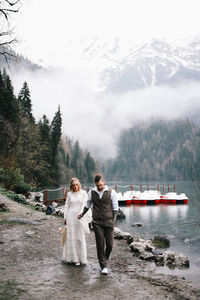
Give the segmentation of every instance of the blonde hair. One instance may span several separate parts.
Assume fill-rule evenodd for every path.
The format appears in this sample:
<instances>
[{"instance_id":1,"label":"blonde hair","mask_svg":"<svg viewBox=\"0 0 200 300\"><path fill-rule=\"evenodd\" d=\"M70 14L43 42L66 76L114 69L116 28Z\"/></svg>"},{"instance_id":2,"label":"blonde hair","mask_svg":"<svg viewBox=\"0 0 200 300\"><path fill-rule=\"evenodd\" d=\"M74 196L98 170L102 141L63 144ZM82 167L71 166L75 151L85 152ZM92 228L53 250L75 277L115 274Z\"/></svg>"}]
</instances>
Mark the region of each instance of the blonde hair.
<instances>
[{"instance_id":1,"label":"blonde hair","mask_svg":"<svg viewBox=\"0 0 200 300\"><path fill-rule=\"evenodd\" d=\"M70 192L71 190L73 193L73 185L75 181L77 181L79 186L78 191L80 191L81 187L81 185L79 179L75 177L71 178L69 185Z\"/></svg>"}]
</instances>

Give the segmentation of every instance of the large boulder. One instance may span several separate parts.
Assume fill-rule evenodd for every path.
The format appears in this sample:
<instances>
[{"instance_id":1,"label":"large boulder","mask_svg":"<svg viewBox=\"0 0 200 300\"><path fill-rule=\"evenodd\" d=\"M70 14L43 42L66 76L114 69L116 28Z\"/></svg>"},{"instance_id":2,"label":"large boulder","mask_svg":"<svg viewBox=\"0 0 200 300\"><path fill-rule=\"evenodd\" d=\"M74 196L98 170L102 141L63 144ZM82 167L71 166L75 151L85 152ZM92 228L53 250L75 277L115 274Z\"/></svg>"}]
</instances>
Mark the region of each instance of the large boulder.
<instances>
[{"instance_id":1,"label":"large boulder","mask_svg":"<svg viewBox=\"0 0 200 300\"><path fill-rule=\"evenodd\" d=\"M147 252L151 252L155 249L154 247L149 240L146 240L146 241L142 239L139 239L139 241L135 241L130 244L129 245L130 248L133 252L142 254L147 251ZM154 256L153 254L152 252L152 256Z\"/></svg>"},{"instance_id":2,"label":"large boulder","mask_svg":"<svg viewBox=\"0 0 200 300\"><path fill-rule=\"evenodd\" d=\"M181 267L188 268L189 266L189 261L188 257L185 256L181 253L174 251L165 251L163 254L165 262L166 265L171 266Z\"/></svg>"},{"instance_id":3,"label":"large boulder","mask_svg":"<svg viewBox=\"0 0 200 300\"><path fill-rule=\"evenodd\" d=\"M165 237L161 236L155 236L152 240L152 244L157 248L169 248L170 246L170 240Z\"/></svg>"},{"instance_id":4,"label":"large boulder","mask_svg":"<svg viewBox=\"0 0 200 300\"><path fill-rule=\"evenodd\" d=\"M114 227L114 238L117 239L123 239L128 240L131 236L131 234L127 232L125 232L120 229L116 227Z\"/></svg>"},{"instance_id":5,"label":"large boulder","mask_svg":"<svg viewBox=\"0 0 200 300\"><path fill-rule=\"evenodd\" d=\"M144 243L137 241L139 242L132 242L129 246L132 251L137 254L141 254L146 251L146 247Z\"/></svg>"}]
</instances>

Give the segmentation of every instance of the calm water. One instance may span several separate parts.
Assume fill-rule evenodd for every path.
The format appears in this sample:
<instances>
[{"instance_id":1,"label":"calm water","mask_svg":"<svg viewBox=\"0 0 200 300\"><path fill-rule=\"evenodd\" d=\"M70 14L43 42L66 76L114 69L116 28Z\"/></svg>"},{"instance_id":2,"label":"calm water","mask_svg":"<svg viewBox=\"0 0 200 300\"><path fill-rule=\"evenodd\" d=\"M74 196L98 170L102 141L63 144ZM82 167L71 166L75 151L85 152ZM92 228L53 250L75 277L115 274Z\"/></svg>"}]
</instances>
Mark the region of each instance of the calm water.
<instances>
[{"instance_id":1,"label":"calm water","mask_svg":"<svg viewBox=\"0 0 200 300\"><path fill-rule=\"evenodd\" d=\"M180 270L178 269L172 270L165 267L159 267L158 271L176 275L180 275L194 282L199 286L200 286L200 230L200 195L197 194L191 182L176 182L176 192L179 193L184 192L188 197L190 199L187 205L175 205L161 204L152 206L142 205L141 206L137 205L125 206L121 207L126 216L126 220L117 221L117 227L134 234L147 238L151 238L157 235L167 236L170 240L170 250L174 250L182 253L190 259L190 268L186 270ZM136 228L131 225L136 222L143 222L145 226ZM130 183L117 183L122 186ZM118 191L123 191L124 188L118 188ZM169 182L170 186L173 184ZM167 187L165 191L167 193ZM154 183L149 183L153 185Z\"/></svg>"}]
</instances>

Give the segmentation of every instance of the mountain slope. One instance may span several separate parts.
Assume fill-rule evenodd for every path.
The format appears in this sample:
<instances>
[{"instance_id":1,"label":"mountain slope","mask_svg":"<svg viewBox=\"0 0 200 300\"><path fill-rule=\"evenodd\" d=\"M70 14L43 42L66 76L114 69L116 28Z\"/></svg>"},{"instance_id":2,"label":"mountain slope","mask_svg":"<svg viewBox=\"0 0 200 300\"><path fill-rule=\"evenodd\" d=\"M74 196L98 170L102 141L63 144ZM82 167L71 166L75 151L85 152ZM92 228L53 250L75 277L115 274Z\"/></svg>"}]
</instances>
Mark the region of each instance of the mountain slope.
<instances>
[{"instance_id":1,"label":"mountain slope","mask_svg":"<svg viewBox=\"0 0 200 300\"><path fill-rule=\"evenodd\" d=\"M164 40L153 39L141 43L133 40L123 41L117 38L113 39L101 39L97 37L90 41L82 39L76 46L71 43L68 50L72 47L77 54L77 47L81 56L86 60L89 65L99 73L99 90L104 91L111 91L117 93L121 93L141 88L159 85L173 85L188 81L200 81L200 36L196 36L186 41L171 42Z\"/></svg>"},{"instance_id":2,"label":"mountain slope","mask_svg":"<svg viewBox=\"0 0 200 300\"><path fill-rule=\"evenodd\" d=\"M124 92L140 88L143 88L158 85L170 85L170 86L188 81L200 81L200 39L195 43L189 43L183 47L184 46L173 46L164 41L153 40L152 42L144 44L144 45L136 49L132 49L129 54L129 55L115 62L115 66L103 71L101 79L106 90L109 90L113 92Z\"/></svg>"},{"instance_id":3,"label":"mountain slope","mask_svg":"<svg viewBox=\"0 0 200 300\"><path fill-rule=\"evenodd\" d=\"M176 120L178 121L165 122L163 121L154 122L150 124L146 124L135 126L128 130L126 130L122 133L118 144L119 148L118 156L112 161L106 162L105 167L105 171L107 178L114 180L169 180L200 179L200 171L199 167L200 163L200 128L189 121Z\"/></svg>"},{"instance_id":4,"label":"mountain slope","mask_svg":"<svg viewBox=\"0 0 200 300\"><path fill-rule=\"evenodd\" d=\"M42 68L38 65L32 62L27 58L23 57L23 56L16 53L16 52L13 51L11 52L12 56L8 57L8 64L6 61L3 55L0 55L0 70L4 70L2 69L6 67L7 71L18 72L21 70L26 70L32 72L33 72L38 70Z\"/></svg>"}]
</instances>

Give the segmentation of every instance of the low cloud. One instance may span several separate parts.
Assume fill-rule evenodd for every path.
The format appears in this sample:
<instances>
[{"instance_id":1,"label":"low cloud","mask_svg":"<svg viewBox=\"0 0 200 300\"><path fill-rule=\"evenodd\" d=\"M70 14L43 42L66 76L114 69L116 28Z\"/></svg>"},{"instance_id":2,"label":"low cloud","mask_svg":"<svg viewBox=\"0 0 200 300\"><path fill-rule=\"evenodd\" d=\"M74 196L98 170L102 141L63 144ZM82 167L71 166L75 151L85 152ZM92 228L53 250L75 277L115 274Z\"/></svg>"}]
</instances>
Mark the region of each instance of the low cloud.
<instances>
[{"instance_id":1,"label":"low cloud","mask_svg":"<svg viewBox=\"0 0 200 300\"><path fill-rule=\"evenodd\" d=\"M99 94L95 92L94 84L97 80L96 75L78 70L74 71L70 70L54 69L47 72L43 70L33 73L28 72L24 70L15 74L11 74L11 78L17 95L22 86L24 81L27 81L30 89L34 115L38 121L45 113L51 121L60 104L62 113L63 123L62 133L79 140L81 146L88 149L96 158L106 159L115 157L117 153L117 140L122 130L129 128L134 124L143 121L162 119L167 120L171 120L182 117L186 118L196 114L200 111L200 87L199 83L195 82L188 84L183 84L172 88L164 86L147 88L122 94L103 93Z\"/></svg>"}]
</instances>

